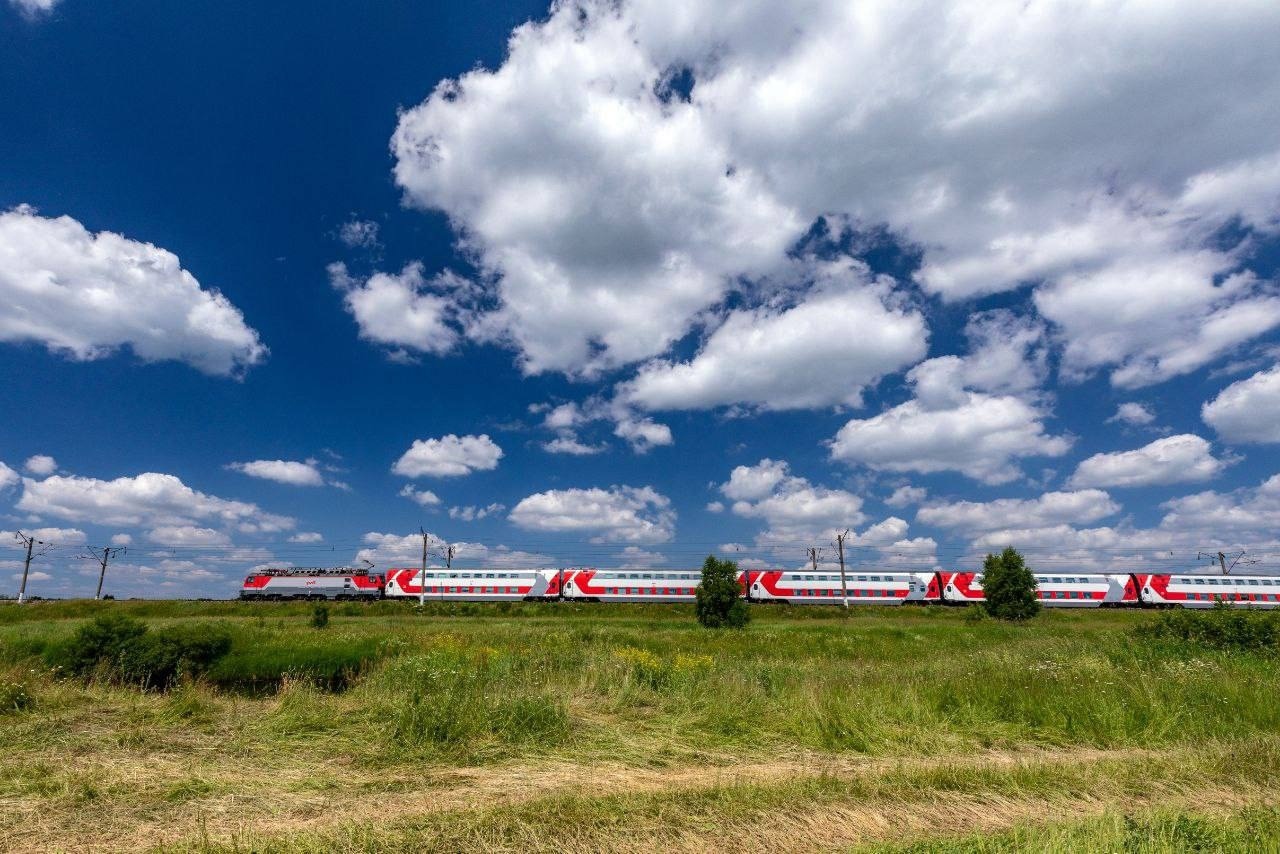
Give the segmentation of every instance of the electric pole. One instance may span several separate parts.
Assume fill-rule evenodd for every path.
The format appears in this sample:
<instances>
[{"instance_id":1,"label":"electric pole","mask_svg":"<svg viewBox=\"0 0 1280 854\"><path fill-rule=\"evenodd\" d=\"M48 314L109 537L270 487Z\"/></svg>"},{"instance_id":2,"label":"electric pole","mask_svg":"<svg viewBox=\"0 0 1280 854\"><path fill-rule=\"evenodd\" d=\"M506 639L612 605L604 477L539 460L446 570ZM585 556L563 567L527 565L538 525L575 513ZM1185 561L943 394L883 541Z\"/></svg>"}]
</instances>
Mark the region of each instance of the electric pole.
<instances>
[{"instance_id":1,"label":"electric pole","mask_svg":"<svg viewBox=\"0 0 1280 854\"><path fill-rule=\"evenodd\" d=\"M810 547L807 551L807 556L811 565L812 570L816 572L818 568L818 563L821 550L815 547Z\"/></svg>"},{"instance_id":2,"label":"electric pole","mask_svg":"<svg viewBox=\"0 0 1280 854\"><path fill-rule=\"evenodd\" d=\"M25 602L25 592L31 563L34 557L44 554L53 546L37 539L33 536L28 536L20 532L16 532L15 537L26 549L24 567L18 597L18 604ZM39 545L43 548L37 552L33 549L35 545Z\"/></svg>"},{"instance_id":3,"label":"electric pole","mask_svg":"<svg viewBox=\"0 0 1280 854\"><path fill-rule=\"evenodd\" d=\"M1219 551L1217 555L1222 572L1224 576L1228 574L1229 571L1226 565L1225 560L1225 556L1223 552Z\"/></svg>"},{"instance_id":4,"label":"electric pole","mask_svg":"<svg viewBox=\"0 0 1280 854\"><path fill-rule=\"evenodd\" d=\"M840 570L843 606L847 610L849 607L849 603L845 569L844 545L849 532L847 529L845 531L836 535L836 545L838 553Z\"/></svg>"},{"instance_id":5,"label":"electric pole","mask_svg":"<svg viewBox=\"0 0 1280 854\"><path fill-rule=\"evenodd\" d=\"M100 549L90 546L88 548L92 556L100 565L100 573L94 600L100 600L102 595L102 590L107 566L110 559L126 552L126 547L104 547Z\"/></svg>"},{"instance_id":6,"label":"electric pole","mask_svg":"<svg viewBox=\"0 0 1280 854\"><path fill-rule=\"evenodd\" d=\"M419 577L420 585L419 606L425 606L426 581L426 574L428 555L428 546L429 536L420 525L420 532L422 539L421 567Z\"/></svg>"}]
</instances>

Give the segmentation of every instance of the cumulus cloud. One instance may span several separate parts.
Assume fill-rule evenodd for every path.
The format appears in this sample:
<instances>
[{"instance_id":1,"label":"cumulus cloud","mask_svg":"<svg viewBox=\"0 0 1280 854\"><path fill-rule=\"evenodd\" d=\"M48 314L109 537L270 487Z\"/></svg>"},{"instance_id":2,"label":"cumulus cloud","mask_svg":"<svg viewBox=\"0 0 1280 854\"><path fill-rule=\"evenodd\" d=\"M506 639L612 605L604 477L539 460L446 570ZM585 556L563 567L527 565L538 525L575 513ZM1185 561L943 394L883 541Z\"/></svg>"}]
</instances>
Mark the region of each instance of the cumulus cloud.
<instances>
[{"instance_id":1,"label":"cumulus cloud","mask_svg":"<svg viewBox=\"0 0 1280 854\"><path fill-rule=\"evenodd\" d=\"M1231 385L1224 389L1212 400L1205 403L1201 411L1202 417L1225 441L1239 443L1280 443L1280 364Z\"/></svg>"},{"instance_id":2,"label":"cumulus cloud","mask_svg":"<svg viewBox=\"0 0 1280 854\"><path fill-rule=\"evenodd\" d=\"M435 507L441 505L441 500L433 491L427 490L419 490L412 486L407 484L398 493L400 497L408 498L423 507Z\"/></svg>"},{"instance_id":3,"label":"cumulus cloud","mask_svg":"<svg viewBox=\"0 0 1280 854\"><path fill-rule=\"evenodd\" d=\"M962 501L936 504L920 508L916 517L917 522L970 532L986 531L1015 527L1049 527L1060 524L1088 524L1117 513L1122 508L1106 492L1094 489L1066 492L1049 492L1033 499L1001 499L985 502Z\"/></svg>"},{"instance_id":4,"label":"cumulus cloud","mask_svg":"<svg viewBox=\"0 0 1280 854\"><path fill-rule=\"evenodd\" d=\"M395 359L412 361L415 353L442 355L452 350L460 338L453 324L457 320L458 303L455 295L463 283L450 273L442 273L429 280L425 278L421 263L413 262L405 266L399 274L377 272L362 280L350 273L343 262L335 262L327 267L331 285L343 295L344 305L357 324L361 338L386 347Z\"/></svg>"},{"instance_id":5,"label":"cumulus cloud","mask_svg":"<svg viewBox=\"0 0 1280 854\"><path fill-rule=\"evenodd\" d=\"M24 464L24 469L30 474L37 476L46 476L54 473L57 469L57 462L53 457L45 455L33 455L26 460Z\"/></svg>"},{"instance_id":6,"label":"cumulus cloud","mask_svg":"<svg viewBox=\"0 0 1280 854\"><path fill-rule=\"evenodd\" d=\"M525 370L588 374L661 355L732 292L751 300L753 285L784 270L788 252L819 217L833 215L864 227L884 226L924 249L918 282L951 301L1032 284L1039 313L1052 322L1068 377L1109 369L1115 384L1133 388L1193 370L1280 324L1280 299L1249 270L1248 239L1231 245L1225 225L1253 234L1276 231L1280 165L1273 105L1280 97L1280 70L1271 59L1280 8L1263 2L1214 7L1183 0L1150 6L1105 2L1082 8L1004 0L978 5L958 1L852 5L835 0L673 5L667 0L586 0L555 5L546 21L523 23L512 34L503 64L441 82L424 102L402 114L392 140L396 179L411 205L445 212L480 265L492 300L484 328L518 350ZM711 357L679 367L694 381L715 368ZM746 381L741 394L759 396L761 385ZM696 393L666 393L689 405Z\"/></svg>"},{"instance_id":7,"label":"cumulus cloud","mask_svg":"<svg viewBox=\"0 0 1280 854\"><path fill-rule=\"evenodd\" d=\"M323 542L323 535L318 532L300 532L289 537L287 542L298 544L311 544Z\"/></svg>"},{"instance_id":8,"label":"cumulus cloud","mask_svg":"<svg viewBox=\"0 0 1280 854\"><path fill-rule=\"evenodd\" d=\"M1140 403L1132 402L1126 402L1119 405L1115 414L1107 419L1107 423L1121 423L1133 426L1146 426L1155 420L1155 414L1146 406Z\"/></svg>"},{"instance_id":9,"label":"cumulus cloud","mask_svg":"<svg viewBox=\"0 0 1280 854\"><path fill-rule=\"evenodd\" d=\"M815 290L799 301L732 311L706 339L691 361L675 363L659 360L644 365L635 378L621 387L617 393L626 401L648 410L702 409L739 403L774 410L840 405L861 406L863 390L884 376L919 360L926 354L927 329L919 312L892 305L892 282L886 278L870 281L864 264L846 260L826 264Z\"/></svg>"},{"instance_id":10,"label":"cumulus cloud","mask_svg":"<svg viewBox=\"0 0 1280 854\"><path fill-rule=\"evenodd\" d=\"M93 234L71 217L45 218L26 205L0 214L0 300L8 309L0 315L0 340L13 343L34 342L75 361L100 359L127 346L143 361L177 360L212 375L234 376L263 361L269 353L256 332L245 324L242 313L217 291L203 288L172 252L107 231Z\"/></svg>"},{"instance_id":11,"label":"cumulus cloud","mask_svg":"<svg viewBox=\"0 0 1280 854\"><path fill-rule=\"evenodd\" d=\"M20 483L21 477L17 471L0 461L0 492Z\"/></svg>"},{"instance_id":12,"label":"cumulus cloud","mask_svg":"<svg viewBox=\"0 0 1280 854\"><path fill-rule=\"evenodd\" d=\"M835 531L860 525L866 520L862 498L847 491L812 485L806 478L791 474L788 462L766 458L751 466L741 465L733 469L728 480L719 486L720 492L731 501L730 509L737 516L764 520L767 529L756 537L757 546L809 544L816 539L827 540ZM905 523L892 517L879 525L892 524L893 532L887 539L897 539L907 532ZM870 534L884 540L884 535Z\"/></svg>"},{"instance_id":13,"label":"cumulus cloud","mask_svg":"<svg viewBox=\"0 0 1280 854\"><path fill-rule=\"evenodd\" d=\"M87 542L86 534L81 530L74 528L42 527L33 529L23 528L21 533L36 540L47 544L66 545L83 545ZM12 548L25 548L19 541L14 531L0 531L0 546L6 546Z\"/></svg>"},{"instance_id":14,"label":"cumulus cloud","mask_svg":"<svg viewBox=\"0 0 1280 854\"><path fill-rule=\"evenodd\" d=\"M667 563L665 556L660 553L643 549L637 546L627 546L615 555L619 568L630 569L638 569L649 568Z\"/></svg>"},{"instance_id":15,"label":"cumulus cloud","mask_svg":"<svg viewBox=\"0 0 1280 854\"><path fill-rule=\"evenodd\" d=\"M219 498L194 490L174 475L150 472L135 476L104 480L88 477L56 475L40 480L24 479L23 495L16 506L22 512L102 525L155 526L194 526L197 521L212 521L248 533L269 533L290 530L297 524L292 518L265 512L257 504Z\"/></svg>"},{"instance_id":16,"label":"cumulus cloud","mask_svg":"<svg viewBox=\"0 0 1280 854\"><path fill-rule=\"evenodd\" d=\"M419 567L421 560L422 536L418 534L401 535L381 532L368 532L361 537L366 546L357 551L355 558L357 562L367 560L382 569L394 567ZM456 542L451 544L455 548L454 565L461 561L486 565L508 567L535 567L546 566L555 562L549 555L514 549L504 545L493 547L478 543ZM443 566L443 548L451 543L433 534L428 534L429 542L428 566Z\"/></svg>"},{"instance_id":17,"label":"cumulus cloud","mask_svg":"<svg viewBox=\"0 0 1280 854\"><path fill-rule=\"evenodd\" d=\"M676 515L667 498L650 487L613 486L606 489L601 488L549 490L528 496L517 503L507 518L518 526L529 530L590 535L593 542L661 543L673 538Z\"/></svg>"},{"instance_id":18,"label":"cumulus cloud","mask_svg":"<svg viewBox=\"0 0 1280 854\"><path fill-rule=\"evenodd\" d=\"M628 442L634 452L642 454L655 447L673 445L673 438L669 427L648 418L639 418L623 417L615 426L614 434Z\"/></svg>"},{"instance_id":19,"label":"cumulus cloud","mask_svg":"<svg viewBox=\"0 0 1280 854\"><path fill-rule=\"evenodd\" d=\"M315 460L300 461L288 461L276 459L229 463L227 468L255 478L269 480L279 483L298 486L323 486L326 481Z\"/></svg>"},{"instance_id":20,"label":"cumulus cloud","mask_svg":"<svg viewBox=\"0 0 1280 854\"><path fill-rule=\"evenodd\" d=\"M392 472L405 477L451 477L467 475L475 471L494 470L503 455L503 451L487 434L458 436L453 433L438 439L415 440L412 445L393 466Z\"/></svg>"},{"instance_id":21,"label":"cumulus cloud","mask_svg":"<svg viewBox=\"0 0 1280 854\"><path fill-rule=\"evenodd\" d=\"M1234 460L1216 458L1212 455L1210 442L1192 434L1181 434L1160 439L1140 448L1131 451L1095 454L1081 462L1067 484L1073 487L1131 487L1205 481L1216 476Z\"/></svg>"},{"instance_id":22,"label":"cumulus cloud","mask_svg":"<svg viewBox=\"0 0 1280 854\"><path fill-rule=\"evenodd\" d=\"M899 508L921 503L927 498L928 492L924 487L900 486L884 501L888 506Z\"/></svg>"},{"instance_id":23,"label":"cumulus cloud","mask_svg":"<svg viewBox=\"0 0 1280 854\"><path fill-rule=\"evenodd\" d=\"M124 533L116 533L111 538L111 545L119 547L127 547L133 544L133 538L131 535Z\"/></svg>"},{"instance_id":24,"label":"cumulus cloud","mask_svg":"<svg viewBox=\"0 0 1280 854\"><path fill-rule=\"evenodd\" d=\"M603 452L605 448L599 445L589 445L582 442L573 434L559 435L556 438L542 444L543 449L549 453L556 454L565 454L575 456L584 456L593 455Z\"/></svg>"},{"instance_id":25,"label":"cumulus cloud","mask_svg":"<svg viewBox=\"0 0 1280 854\"><path fill-rule=\"evenodd\" d=\"M158 526L148 532L147 537L149 541L158 545L180 547L221 546L229 546L232 540L225 532L213 529L189 525Z\"/></svg>"},{"instance_id":26,"label":"cumulus cloud","mask_svg":"<svg viewBox=\"0 0 1280 854\"><path fill-rule=\"evenodd\" d=\"M1035 321L1002 310L973 315L966 328L971 350L967 356L944 356L923 361L906 375L915 397L873 417L848 421L830 443L831 458L884 471L931 473L955 470L984 483L1006 483L1021 475L1015 460L1030 456L1061 456L1070 449L1071 439L1047 434L1042 420L1049 414L1032 390L1042 381L1045 369L1044 331Z\"/></svg>"}]
</instances>

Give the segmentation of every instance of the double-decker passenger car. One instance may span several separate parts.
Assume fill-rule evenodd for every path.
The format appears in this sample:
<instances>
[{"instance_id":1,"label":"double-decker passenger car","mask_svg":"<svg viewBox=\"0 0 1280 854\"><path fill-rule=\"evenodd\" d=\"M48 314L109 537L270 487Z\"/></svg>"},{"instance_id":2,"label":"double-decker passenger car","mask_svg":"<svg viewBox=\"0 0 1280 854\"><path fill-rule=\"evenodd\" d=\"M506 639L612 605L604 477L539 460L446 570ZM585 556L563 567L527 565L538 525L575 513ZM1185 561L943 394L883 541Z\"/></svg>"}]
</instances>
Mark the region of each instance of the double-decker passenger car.
<instances>
[{"instance_id":1,"label":"double-decker passenger car","mask_svg":"<svg viewBox=\"0 0 1280 854\"><path fill-rule=\"evenodd\" d=\"M1138 585L1133 575L1127 574L1039 573L1034 575L1037 583L1037 596L1045 607L1093 607L1140 604ZM941 577L942 601L955 604L971 604L985 601L982 586L983 572L942 572Z\"/></svg>"},{"instance_id":2,"label":"double-decker passenger car","mask_svg":"<svg viewBox=\"0 0 1280 854\"><path fill-rule=\"evenodd\" d=\"M429 568L424 572L419 568L392 568L386 572L385 596L396 598L403 597L421 598L425 584L425 597L437 601L463 600L468 601L506 601L557 596L559 570L498 568L455 569L447 568Z\"/></svg>"},{"instance_id":3,"label":"double-decker passenger car","mask_svg":"<svg viewBox=\"0 0 1280 854\"><path fill-rule=\"evenodd\" d=\"M1213 576L1190 574L1134 575L1139 585L1141 602L1151 605L1174 606L1193 608L1210 608L1220 603L1245 607L1270 609L1280 607L1280 577L1268 576Z\"/></svg>"},{"instance_id":4,"label":"double-decker passenger car","mask_svg":"<svg viewBox=\"0 0 1280 854\"><path fill-rule=\"evenodd\" d=\"M845 572L843 584L839 572L766 570L751 572L751 597L766 601L779 601L797 604L841 604L846 600L851 604L871 604L898 605L908 602L938 601L939 589L937 573L923 572L870 572L863 570Z\"/></svg>"}]
</instances>

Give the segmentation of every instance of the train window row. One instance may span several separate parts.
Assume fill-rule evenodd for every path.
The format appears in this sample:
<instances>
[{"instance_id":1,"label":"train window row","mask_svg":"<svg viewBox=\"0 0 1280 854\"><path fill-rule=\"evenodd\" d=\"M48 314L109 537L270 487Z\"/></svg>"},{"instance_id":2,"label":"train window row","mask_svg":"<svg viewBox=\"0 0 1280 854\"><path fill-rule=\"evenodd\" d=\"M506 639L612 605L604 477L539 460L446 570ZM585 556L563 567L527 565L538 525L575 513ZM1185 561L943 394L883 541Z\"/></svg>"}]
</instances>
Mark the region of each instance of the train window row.
<instances>
[{"instance_id":1,"label":"train window row","mask_svg":"<svg viewBox=\"0 0 1280 854\"><path fill-rule=\"evenodd\" d=\"M506 578L516 579L533 577L534 573L506 572L477 572L473 573L461 572L432 572L428 571L425 577L429 579L437 578L442 579L483 579ZM414 573L414 578L422 577L422 572Z\"/></svg>"},{"instance_id":2,"label":"train window row","mask_svg":"<svg viewBox=\"0 0 1280 854\"><path fill-rule=\"evenodd\" d=\"M1067 583L1082 584L1091 583L1091 579L1084 577L1041 577L1039 580L1040 583L1052 583L1056 584L1063 583Z\"/></svg>"},{"instance_id":3,"label":"train window row","mask_svg":"<svg viewBox=\"0 0 1280 854\"><path fill-rule=\"evenodd\" d=\"M1172 583L1185 584L1224 586L1273 586L1277 583L1274 579L1220 578L1195 577L1195 578L1173 578Z\"/></svg>"},{"instance_id":4,"label":"train window row","mask_svg":"<svg viewBox=\"0 0 1280 854\"><path fill-rule=\"evenodd\" d=\"M613 580L611 579L624 580L630 579L641 580L695 580L700 579L700 573L627 573L599 572L595 574L595 579Z\"/></svg>"},{"instance_id":5,"label":"train window row","mask_svg":"<svg viewBox=\"0 0 1280 854\"><path fill-rule=\"evenodd\" d=\"M786 573L782 578L792 581L827 581L840 582L839 574L834 575L801 573ZM889 582L906 580L902 577L887 575L862 575L846 574L846 580L850 582L854 581Z\"/></svg>"}]
</instances>

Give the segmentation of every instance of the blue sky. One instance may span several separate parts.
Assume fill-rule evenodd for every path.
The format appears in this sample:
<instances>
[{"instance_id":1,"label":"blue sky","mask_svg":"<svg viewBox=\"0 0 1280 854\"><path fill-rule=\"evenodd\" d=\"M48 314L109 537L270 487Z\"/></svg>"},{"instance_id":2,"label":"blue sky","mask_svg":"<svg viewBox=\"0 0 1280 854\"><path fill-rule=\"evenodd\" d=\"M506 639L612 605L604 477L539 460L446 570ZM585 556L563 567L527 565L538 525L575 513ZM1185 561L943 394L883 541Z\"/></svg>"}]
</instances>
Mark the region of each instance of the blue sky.
<instances>
[{"instance_id":1,"label":"blue sky","mask_svg":"<svg viewBox=\"0 0 1280 854\"><path fill-rule=\"evenodd\" d=\"M92 594L85 545L129 544L106 588L121 595L228 595L253 565L412 562L419 525L473 563L690 566L714 550L756 565L792 565L848 527L855 561L880 566L965 568L984 550L1012 542L1042 568L1190 568L1201 550L1247 551L1251 570L1279 567L1280 353L1280 70L1271 58L1280 16L1274 4L1195 5L927 4L761 3L381 4L241 4L3 0L0 12L0 367L6 393L0 438L0 540L32 529L55 547L38 561L29 594ZM1 589L16 592L19 550L0 551Z\"/></svg>"}]
</instances>

